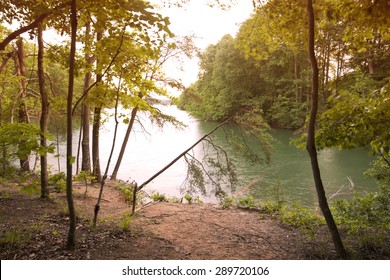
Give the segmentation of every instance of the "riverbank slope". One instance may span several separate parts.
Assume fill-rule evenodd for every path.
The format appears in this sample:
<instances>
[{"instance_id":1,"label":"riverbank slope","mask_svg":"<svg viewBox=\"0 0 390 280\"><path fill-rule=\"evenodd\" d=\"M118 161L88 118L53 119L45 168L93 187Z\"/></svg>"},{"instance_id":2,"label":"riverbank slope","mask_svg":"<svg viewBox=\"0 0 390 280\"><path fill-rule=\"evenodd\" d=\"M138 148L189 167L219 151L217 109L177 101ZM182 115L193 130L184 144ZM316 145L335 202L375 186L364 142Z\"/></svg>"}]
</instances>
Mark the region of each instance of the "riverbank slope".
<instances>
[{"instance_id":1,"label":"riverbank slope","mask_svg":"<svg viewBox=\"0 0 390 280\"><path fill-rule=\"evenodd\" d=\"M65 195L60 193L53 193L50 200L41 200L38 195L30 195L20 192L20 187L12 183L0 187L0 259L285 259L336 258L330 239L325 230L316 240L309 241L303 233L292 227L280 224L277 220L267 216L260 217L259 213L234 207L226 210L212 204L194 205L178 203L152 203L140 209L130 221L128 217L130 207L125 201L121 192L109 185L105 189L97 229L92 229L91 224L94 207L98 193L98 187L90 187L86 196L84 194L85 188L81 185L74 185L75 201L78 219L77 224L77 243L75 252L64 250L68 226Z\"/></svg>"}]
</instances>

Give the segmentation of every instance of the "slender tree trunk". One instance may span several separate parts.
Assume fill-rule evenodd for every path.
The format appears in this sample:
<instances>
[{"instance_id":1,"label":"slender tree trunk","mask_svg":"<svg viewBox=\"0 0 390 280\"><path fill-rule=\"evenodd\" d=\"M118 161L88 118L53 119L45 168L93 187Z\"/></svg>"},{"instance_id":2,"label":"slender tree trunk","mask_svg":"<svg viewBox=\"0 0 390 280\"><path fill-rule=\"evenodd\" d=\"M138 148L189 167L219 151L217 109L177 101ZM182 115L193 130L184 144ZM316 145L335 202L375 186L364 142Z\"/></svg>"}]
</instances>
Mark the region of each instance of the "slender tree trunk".
<instances>
[{"instance_id":1,"label":"slender tree trunk","mask_svg":"<svg viewBox=\"0 0 390 280\"><path fill-rule=\"evenodd\" d=\"M15 57L15 66L17 74L20 78L20 92L19 99L20 99L18 107L18 121L24 123L29 123L29 118L27 108L25 101L27 87L26 78L26 68L24 58L24 50L23 39L19 38L16 43L17 45L17 54ZM29 156L26 157L28 158L20 159L21 172L30 172ZM24 144L22 141L19 145L23 146Z\"/></svg>"},{"instance_id":2,"label":"slender tree trunk","mask_svg":"<svg viewBox=\"0 0 390 280\"><path fill-rule=\"evenodd\" d=\"M83 103L82 108L82 124L83 128L82 131L83 134L81 146L82 146L82 161L81 170L89 174L91 173L91 168L90 147L90 107L88 103Z\"/></svg>"},{"instance_id":3,"label":"slender tree trunk","mask_svg":"<svg viewBox=\"0 0 390 280\"><path fill-rule=\"evenodd\" d=\"M99 104L94 110L94 116L92 132L92 156L93 170L92 175L96 178L97 182L101 182L101 170L100 166L99 149L99 138L100 132L101 112L101 108Z\"/></svg>"},{"instance_id":4,"label":"slender tree trunk","mask_svg":"<svg viewBox=\"0 0 390 280\"><path fill-rule=\"evenodd\" d=\"M100 102L99 100L95 106L94 113L93 127L92 136L92 155L93 171L92 175L96 178L98 182L101 182L101 173L99 153L99 139L100 131L101 115L101 111L102 107ZM97 85L96 83L97 86L101 83L102 79L102 75L101 73L97 73L96 77ZM97 33L97 41L100 41L102 36L102 32L100 31L98 32ZM97 67L99 70L99 61L97 60L96 62L98 67Z\"/></svg>"},{"instance_id":5,"label":"slender tree trunk","mask_svg":"<svg viewBox=\"0 0 390 280\"><path fill-rule=\"evenodd\" d=\"M73 198L72 175L72 167L73 163L72 150L72 106L74 86L75 63L76 45L77 19L76 0L71 0L71 45L69 61L69 82L68 86L67 109L67 156L66 160L67 164L66 192L67 196L68 207L70 223L68 234L67 244L67 248L71 250L75 248L76 215L75 210Z\"/></svg>"},{"instance_id":6,"label":"slender tree trunk","mask_svg":"<svg viewBox=\"0 0 390 280\"><path fill-rule=\"evenodd\" d=\"M138 110L138 106L135 106L132 110L131 114L131 118L129 123L127 129L124 139L122 143L121 149L115 166L112 174L111 177L112 180L115 180L123 158L125 151L129 138L130 134L132 130L136 115Z\"/></svg>"},{"instance_id":7,"label":"slender tree trunk","mask_svg":"<svg viewBox=\"0 0 390 280\"><path fill-rule=\"evenodd\" d=\"M98 214L99 213L100 205L102 197L104 185L107 178L108 172L115 147L118 128L119 123L118 118L118 112L119 96L121 84L121 77L119 80L117 92L116 96L115 109L115 125L113 139L110 153L108 159L105 171L102 179L100 183L100 187L98 199L96 204L94 208L94 215L93 226L96 227Z\"/></svg>"},{"instance_id":8,"label":"slender tree trunk","mask_svg":"<svg viewBox=\"0 0 390 280\"><path fill-rule=\"evenodd\" d=\"M82 142L81 146L82 154L82 159L81 170L85 172L89 175L91 172L91 168L90 145L90 108L89 101L86 94L82 104ZM91 25L89 21L86 23L85 44L85 59L88 65L92 64L93 59L90 55L91 35L90 36L91 29ZM85 75L84 80L84 87L83 92L85 93L89 88L91 84L92 72L88 71Z\"/></svg>"},{"instance_id":9,"label":"slender tree trunk","mask_svg":"<svg viewBox=\"0 0 390 280\"><path fill-rule=\"evenodd\" d=\"M314 14L312 4L312 0L308 0L307 3L309 30L309 56L312 68L312 95L310 116L308 128L307 145L306 147L310 157L311 161L312 170L319 202L319 205L324 216L334 244L336 251L342 259L348 258L344 247L336 225L329 207L326 196L320 173L315 142L315 130L318 107L318 84L319 74L314 48Z\"/></svg>"},{"instance_id":10,"label":"slender tree trunk","mask_svg":"<svg viewBox=\"0 0 390 280\"><path fill-rule=\"evenodd\" d=\"M42 147L47 148L47 141L46 137L47 129L47 123L49 112L49 102L47 93L45 87L44 59L44 51L43 34L42 36L43 28L43 23L40 23L38 27L38 70L39 88L41 99L41 115L40 122L41 136L40 143ZM41 164L41 198L48 198L49 194L48 187L48 181L47 158L47 152L46 151L40 156Z\"/></svg>"}]
</instances>

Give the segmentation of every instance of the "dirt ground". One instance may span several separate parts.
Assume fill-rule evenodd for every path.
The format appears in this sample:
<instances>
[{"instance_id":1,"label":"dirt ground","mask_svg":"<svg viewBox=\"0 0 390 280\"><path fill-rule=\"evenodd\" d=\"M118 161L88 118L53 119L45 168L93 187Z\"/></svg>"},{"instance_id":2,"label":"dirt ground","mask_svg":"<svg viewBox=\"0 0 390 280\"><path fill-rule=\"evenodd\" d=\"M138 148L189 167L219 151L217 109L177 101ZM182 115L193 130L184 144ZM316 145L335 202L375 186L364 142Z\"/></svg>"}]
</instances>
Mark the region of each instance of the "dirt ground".
<instances>
[{"instance_id":1,"label":"dirt ground","mask_svg":"<svg viewBox=\"0 0 390 280\"><path fill-rule=\"evenodd\" d=\"M261 215L254 211L235 208L223 209L216 205L206 204L196 205L160 202L147 204L137 211L128 229L120 221L131 209L120 192L108 184L104 191L97 229L92 227L93 211L98 195L98 187L89 188L87 196L84 196L84 186L74 185L75 201L78 219L76 232L77 236L76 250L70 251L64 249L66 241L69 220L66 214L66 202L64 194L52 194L50 200L40 199L38 195L24 195L14 186L0 186L0 259L175 259L286 259L335 258L328 236L318 244L308 241L304 234L294 228L282 225L273 218ZM327 252L323 256L321 252Z\"/></svg>"}]
</instances>

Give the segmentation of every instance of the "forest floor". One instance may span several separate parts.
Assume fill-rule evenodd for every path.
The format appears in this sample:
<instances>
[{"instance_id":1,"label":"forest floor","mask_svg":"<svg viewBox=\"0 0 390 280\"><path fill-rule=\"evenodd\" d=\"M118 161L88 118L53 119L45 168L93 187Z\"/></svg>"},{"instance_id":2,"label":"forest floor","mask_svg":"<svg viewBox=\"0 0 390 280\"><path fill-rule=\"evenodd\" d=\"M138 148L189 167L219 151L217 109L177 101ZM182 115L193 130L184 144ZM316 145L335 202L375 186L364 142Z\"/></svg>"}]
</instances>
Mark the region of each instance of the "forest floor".
<instances>
[{"instance_id":1,"label":"forest floor","mask_svg":"<svg viewBox=\"0 0 390 280\"><path fill-rule=\"evenodd\" d=\"M69 221L65 193L52 193L50 199L41 199L38 194L28 195L22 192L13 184L5 184L0 183L0 259L165 259L329 259L336 258L330 237L324 228L313 241L308 239L306 235L297 229L282 224L272 217L261 215L255 211L236 208L222 209L218 205L173 203L164 202L147 204L138 210L128 226L130 206L125 200L121 192L109 183L104 190L97 227L92 227L93 214L99 191L97 187L88 187L88 194L84 196L85 186L74 184L74 196L77 214L76 248L73 252L65 249Z\"/></svg>"}]
</instances>

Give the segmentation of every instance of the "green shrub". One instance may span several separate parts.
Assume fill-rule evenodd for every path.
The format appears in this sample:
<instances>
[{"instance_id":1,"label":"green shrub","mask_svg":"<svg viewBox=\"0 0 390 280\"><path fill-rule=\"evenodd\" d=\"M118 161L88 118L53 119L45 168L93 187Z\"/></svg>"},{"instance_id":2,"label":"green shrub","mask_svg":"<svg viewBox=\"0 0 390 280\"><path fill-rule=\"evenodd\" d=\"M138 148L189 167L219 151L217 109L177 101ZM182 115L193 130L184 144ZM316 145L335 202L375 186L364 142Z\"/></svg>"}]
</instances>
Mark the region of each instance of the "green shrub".
<instances>
[{"instance_id":1,"label":"green shrub","mask_svg":"<svg viewBox=\"0 0 390 280\"><path fill-rule=\"evenodd\" d=\"M333 210L336 222L344 228L350 233L359 233L363 230L370 229L390 229L390 187L382 187L380 192L372 193L362 196L357 194L350 200L343 199L335 202L332 209Z\"/></svg>"},{"instance_id":2,"label":"green shrub","mask_svg":"<svg viewBox=\"0 0 390 280\"><path fill-rule=\"evenodd\" d=\"M168 202L168 201L167 197L163 194L161 194L158 192L154 193L152 193L152 195L150 197L153 201L158 202Z\"/></svg>"},{"instance_id":3,"label":"green shrub","mask_svg":"<svg viewBox=\"0 0 390 280\"><path fill-rule=\"evenodd\" d=\"M237 206L244 208L256 208L257 205L256 204L254 200L253 196L246 196L248 197L238 198L237 202Z\"/></svg>"},{"instance_id":4,"label":"green shrub","mask_svg":"<svg viewBox=\"0 0 390 280\"><path fill-rule=\"evenodd\" d=\"M59 192L60 193L64 193L66 190L66 175L64 172L60 172L49 176L48 180L48 184L54 186L55 191Z\"/></svg>"},{"instance_id":5,"label":"green shrub","mask_svg":"<svg viewBox=\"0 0 390 280\"><path fill-rule=\"evenodd\" d=\"M119 220L119 225L122 230L129 230L132 220L132 217L130 212L126 213L125 212L122 216L120 222Z\"/></svg>"},{"instance_id":6,"label":"green shrub","mask_svg":"<svg viewBox=\"0 0 390 280\"><path fill-rule=\"evenodd\" d=\"M132 203L133 199L134 184L130 183L123 181L121 181L121 180L116 183L115 188L119 189L122 193L123 194L126 201Z\"/></svg>"},{"instance_id":7,"label":"green shrub","mask_svg":"<svg viewBox=\"0 0 390 280\"><path fill-rule=\"evenodd\" d=\"M315 210L308 209L296 204L292 206L284 208L280 213L280 218L283 224L287 224L299 229L303 230L309 237L313 237L317 228L321 225L325 224L325 221L323 217L318 215Z\"/></svg>"},{"instance_id":8,"label":"green shrub","mask_svg":"<svg viewBox=\"0 0 390 280\"><path fill-rule=\"evenodd\" d=\"M260 208L260 212L264 214L273 215L278 214L283 208L282 204L280 202L272 201L265 201L267 202L262 203Z\"/></svg>"},{"instance_id":9,"label":"green shrub","mask_svg":"<svg viewBox=\"0 0 390 280\"><path fill-rule=\"evenodd\" d=\"M232 197L230 197L226 195L224 196L220 196L219 199L219 205L224 209L228 208L232 205L234 204L235 199Z\"/></svg>"}]
</instances>

